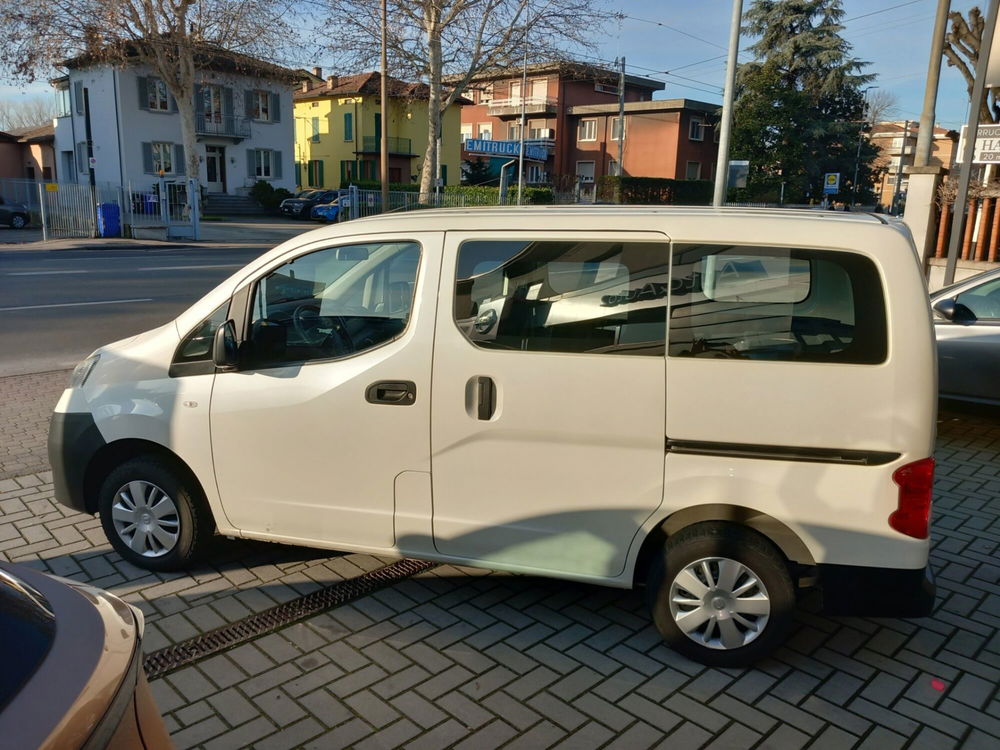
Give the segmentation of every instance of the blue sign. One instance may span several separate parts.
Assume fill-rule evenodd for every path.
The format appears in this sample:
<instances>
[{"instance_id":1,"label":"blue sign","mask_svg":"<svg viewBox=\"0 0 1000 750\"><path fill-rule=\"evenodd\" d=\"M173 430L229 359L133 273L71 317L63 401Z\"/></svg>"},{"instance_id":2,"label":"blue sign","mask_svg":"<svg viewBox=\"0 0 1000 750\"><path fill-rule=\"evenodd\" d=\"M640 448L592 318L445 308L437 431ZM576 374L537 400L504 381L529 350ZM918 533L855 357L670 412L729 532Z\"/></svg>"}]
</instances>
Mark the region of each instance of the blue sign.
<instances>
[{"instance_id":1,"label":"blue sign","mask_svg":"<svg viewBox=\"0 0 1000 750\"><path fill-rule=\"evenodd\" d=\"M823 191L824 195L835 195L839 193L840 181L841 173L826 173L824 177L824 182Z\"/></svg>"},{"instance_id":2,"label":"blue sign","mask_svg":"<svg viewBox=\"0 0 1000 750\"><path fill-rule=\"evenodd\" d=\"M518 157L520 152L520 142L515 140L468 139L465 143L465 150L469 152L499 156ZM544 146L530 145L526 143L524 147L524 158L535 161L545 161L548 156L548 151Z\"/></svg>"}]
</instances>

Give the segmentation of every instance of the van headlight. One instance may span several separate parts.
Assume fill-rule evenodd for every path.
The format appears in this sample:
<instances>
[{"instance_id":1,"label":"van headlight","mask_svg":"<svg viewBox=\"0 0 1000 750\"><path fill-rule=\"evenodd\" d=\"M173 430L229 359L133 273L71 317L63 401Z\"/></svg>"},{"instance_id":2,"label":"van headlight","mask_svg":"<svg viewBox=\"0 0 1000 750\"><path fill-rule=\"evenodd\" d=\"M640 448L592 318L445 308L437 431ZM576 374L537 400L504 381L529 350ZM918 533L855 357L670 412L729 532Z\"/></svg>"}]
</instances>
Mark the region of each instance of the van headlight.
<instances>
[{"instance_id":1,"label":"van headlight","mask_svg":"<svg viewBox=\"0 0 1000 750\"><path fill-rule=\"evenodd\" d=\"M69 386L71 388L79 388L84 385L100 358L100 354L95 353L80 362L74 369L71 376Z\"/></svg>"}]
</instances>

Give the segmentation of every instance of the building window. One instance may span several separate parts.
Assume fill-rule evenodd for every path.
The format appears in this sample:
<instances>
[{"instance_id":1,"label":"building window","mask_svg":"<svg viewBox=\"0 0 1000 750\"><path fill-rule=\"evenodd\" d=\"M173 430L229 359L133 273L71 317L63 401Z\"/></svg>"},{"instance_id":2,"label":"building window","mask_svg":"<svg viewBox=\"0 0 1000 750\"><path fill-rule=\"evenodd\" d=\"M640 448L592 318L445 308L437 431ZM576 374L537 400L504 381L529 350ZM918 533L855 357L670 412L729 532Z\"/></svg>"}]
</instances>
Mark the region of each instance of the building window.
<instances>
[{"instance_id":1,"label":"building window","mask_svg":"<svg viewBox=\"0 0 1000 750\"><path fill-rule=\"evenodd\" d=\"M586 120L581 120L578 125L578 141L596 141L597 121L594 119L588 119Z\"/></svg>"},{"instance_id":2,"label":"building window","mask_svg":"<svg viewBox=\"0 0 1000 750\"><path fill-rule=\"evenodd\" d=\"M887 175L886 183L889 185L895 185L896 179L894 175L889 175L888 177Z\"/></svg>"},{"instance_id":3,"label":"building window","mask_svg":"<svg viewBox=\"0 0 1000 750\"><path fill-rule=\"evenodd\" d=\"M473 124L462 124L460 127L460 131L461 143L464 145L468 140L472 138Z\"/></svg>"},{"instance_id":4,"label":"building window","mask_svg":"<svg viewBox=\"0 0 1000 750\"><path fill-rule=\"evenodd\" d=\"M492 123L479 123L478 127L479 133L479 139L486 140L492 140Z\"/></svg>"},{"instance_id":5,"label":"building window","mask_svg":"<svg viewBox=\"0 0 1000 750\"><path fill-rule=\"evenodd\" d=\"M508 140L519 140L520 138L521 129L519 124L510 124L508 127Z\"/></svg>"},{"instance_id":6,"label":"building window","mask_svg":"<svg viewBox=\"0 0 1000 750\"><path fill-rule=\"evenodd\" d=\"M353 126L353 113L349 112L344 113L344 141L354 141Z\"/></svg>"},{"instance_id":7,"label":"building window","mask_svg":"<svg viewBox=\"0 0 1000 750\"><path fill-rule=\"evenodd\" d=\"M621 119L615 116L612 120L611 136L612 140L618 140L620 135L623 139L625 137L625 133L621 131Z\"/></svg>"},{"instance_id":8,"label":"building window","mask_svg":"<svg viewBox=\"0 0 1000 750\"><path fill-rule=\"evenodd\" d=\"M42 169L42 179L45 181L52 181L52 168L49 166L44 166Z\"/></svg>"},{"instance_id":9,"label":"building window","mask_svg":"<svg viewBox=\"0 0 1000 750\"><path fill-rule=\"evenodd\" d=\"M701 163L697 161L686 161L686 168L685 179L690 180L697 180L701 179Z\"/></svg>"},{"instance_id":10,"label":"building window","mask_svg":"<svg viewBox=\"0 0 1000 750\"><path fill-rule=\"evenodd\" d=\"M152 149L153 172L157 174L161 171L168 174L173 172L173 144L165 142L152 142Z\"/></svg>"},{"instance_id":11,"label":"building window","mask_svg":"<svg viewBox=\"0 0 1000 750\"><path fill-rule=\"evenodd\" d=\"M526 178L527 182L532 184L545 183L547 175L544 171L544 166L539 164L529 164L526 168Z\"/></svg>"},{"instance_id":12,"label":"building window","mask_svg":"<svg viewBox=\"0 0 1000 750\"><path fill-rule=\"evenodd\" d=\"M311 134L310 138L311 142L319 142L320 138L320 117L311 117Z\"/></svg>"},{"instance_id":13,"label":"building window","mask_svg":"<svg viewBox=\"0 0 1000 750\"><path fill-rule=\"evenodd\" d=\"M149 110L169 111L169 98L167 88L165 82L160 79L150 77L147 81L147 102Z\"/></svg>"},{"instance_id":14,"label":"building window","mask_svg":"<svg viewBox=\"0 0 1000 750\"><path fill-rule=\"evenodd\" d=\"M315 187L319 188L324 186L324 162L321 160L310 160L307 165L307 175L308 187Z\"/></svg>"},{"instance_id":15,"label":"building window","mask_svg":"<svg viewBox=\"0 0 1000 750\"><path fill-rule=\"evenodd\" d=\"M256 120L266 122L271 120L270 102L271 98L271 93L264 91L254 91L252 94L252 100L253 104L252 111L252 118Z\"/></svg>"},{"instance_id":16,"label":"building window","mask_svg":"<svg viewBox=\"0 0 1000 750\"><path fill-rule=\"evenodd\" d=\"M704 141L704 120L700 118L691 118L689 125L689 139L695 141Z\"/></svg>"},{"instance_id":17,"label":"building window","mask_svg":"<svg viewBox=\"0 0 1000 750\"><path fill-rule=\"evenodd\" d=\"M68 116L72 114L70 91L69 87L56 90L56 116L61 117Z\"/></svg>"},{"instance_id":18,"label":"building window","mask_svg":"<svg viewBox=\"0 0 1000 750\"><path fill-rule=\"evenodd\" d=\"M255 149L254 163L255 165L255 176L263 179L272 177L273 167L273 151L265 149Z\"/></svg>"},{"instance_id":19,"label":"building window","mask_svg":"<svg viewBox=\"0 0 1000 750\"><path fill-rule=\"evenodd\" d=\"M492 101L494 97L494 88L492 83L486 85L479 93L479 104L486 104Z\"/></svg>"}]
</instances>

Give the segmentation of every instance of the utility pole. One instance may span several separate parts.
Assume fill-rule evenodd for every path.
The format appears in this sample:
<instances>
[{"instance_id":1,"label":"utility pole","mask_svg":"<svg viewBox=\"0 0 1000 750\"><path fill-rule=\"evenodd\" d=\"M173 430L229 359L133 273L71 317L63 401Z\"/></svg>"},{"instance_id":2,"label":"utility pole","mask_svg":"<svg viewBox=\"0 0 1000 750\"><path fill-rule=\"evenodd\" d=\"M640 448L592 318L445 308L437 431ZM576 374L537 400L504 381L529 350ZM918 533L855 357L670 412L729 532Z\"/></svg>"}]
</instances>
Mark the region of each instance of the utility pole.
<instances>
[{"instance_id":1,"label":"utility pole","mask_svg":"<svg viewBox=\"0 0 1000 750\"><path fill-rule=\"evenodd\" d=\"M725 200L728 184L729 147L730 143L736 71L742 13L742 0L733 0L732 14L727 62L727 75L724 92L722 117L720 124L720 133L714 189L713 206L722 206Z\"/></svg>"},{"instance_id":2,"label":"utility pole","mask_svg":"<svg viewBox=\"0 0 1000 750\"><path fill-rule=\"evenodd\" d=\"M979 122L979 111L985 87L985 81L997 19L1000 0L990 0L982 35L972 94L970 99L968 120L955 203L955 215L952 223L944 281L944 285L951 285L954 281L959 249L962 238L965 203L967 199Z\"/></svg>"},{"instance_id":3,"label":"utility pole","mask_svg":"<svg viewBox=\"0 0 1000 750\"><path fill-rule=\"evenodd\" d=\"M898 214L898 203L903 165L909 134L910 121L905 119L902 141L899 158L896 166L894 187L891 205L891 212L894 216Z\"/></svg>"},{"instance_id":4,"label":"utility pole","mask_svg":"<svg viewBox=\"0 0 1000 750\"><path fill-rule=\"evenodd\" d=\"M96 180L92 134L91 117L89 98L89 87L83 87L86 147L91 199L91 209L94 232L94 237L98 237L99 233L96 195Z\"/></svg>"},{"instance_id":5,"label":"utility pole","mask_svg":"<svg viewBox=\"0 0 1000 750\"><path fill-rule=\"evenodd\" d=\"M914 157L914 167L924 167L928 165L932 146L936 104L947 24L950 7L950 0L939 0L934 27L925 89L925 93Z\"/></svg>"},{"instance_id":6,"label":"utility pole","mask_svg":"<svg viewBox=\"0 0 1000 750\"><path fill-rule=\"evenodd\" d=\"M618 97L618 123L619 123L617 143L618 152L617 150L618 174L620 179L623 175L623 157L624 121L625 72L625 58L623 55L620 59Z\"/></svg>"},{"instance_id":7,"label":"utility pole","mask_svg":"<svg viewBox=\"0 0 1000 750\"><path fill-rule=\"evenodd\" d=\"M381 212L389 210L389 177L388 154L389 105L387 71L387 0L382 0L381 53L381 65L380 86L381 108L380 168L381 190ZM438 103L428 101L428 106L438 106Z\"/></svg>"},{"instance_id":8,"label":"utility pole","mask_svg":"<svg viewBox=\"0 0 1000 750\"><path fill-rule=\"evenodd\" d=\"M863 92L864 101L863 99L862 120L859 129L858 143L856 153L856 158L854 176L852 183L851 203L852 207L856 202L857 188L860 160L860 152L863 140L864 129L867 122L866 118L868 102L867 101L867 92L880 87L874 86L866 88Z\"/></svg>"},{"instance_id":9,"label":"utility pole","mask_svg":"<svg viewBox=\"0 0 1000 750\"><path fill-rule=\"evenodd\" d=\"M522 78L520 91L521 95L519 138L518 175L517 203L519 207L522 203L522 198L524 182L525 131L526 125L526 96L527 46L528 15L526 7L523 45Z\"/></svg>"}]
</instances>

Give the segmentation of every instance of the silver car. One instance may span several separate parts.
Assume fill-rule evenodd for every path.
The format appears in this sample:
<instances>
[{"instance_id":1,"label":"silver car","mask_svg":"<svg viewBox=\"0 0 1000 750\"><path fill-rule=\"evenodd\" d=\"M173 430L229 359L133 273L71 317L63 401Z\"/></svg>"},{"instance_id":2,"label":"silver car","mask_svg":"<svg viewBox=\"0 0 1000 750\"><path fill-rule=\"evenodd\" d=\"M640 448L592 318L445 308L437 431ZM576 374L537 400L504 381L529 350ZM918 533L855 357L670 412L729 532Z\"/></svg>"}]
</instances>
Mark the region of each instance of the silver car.
<instances>
[{"instance_id":1,"label":"silver car","mask_svg":"<svg viewBox=\"0 0 1000 750\"><path fill-rule=\"evenodd\" d=\"M994 269L933 292L930 297L938 350L939 372L939 396L977 402L1000 404L1000 269Z\"/></svg>"}]
</instances>

